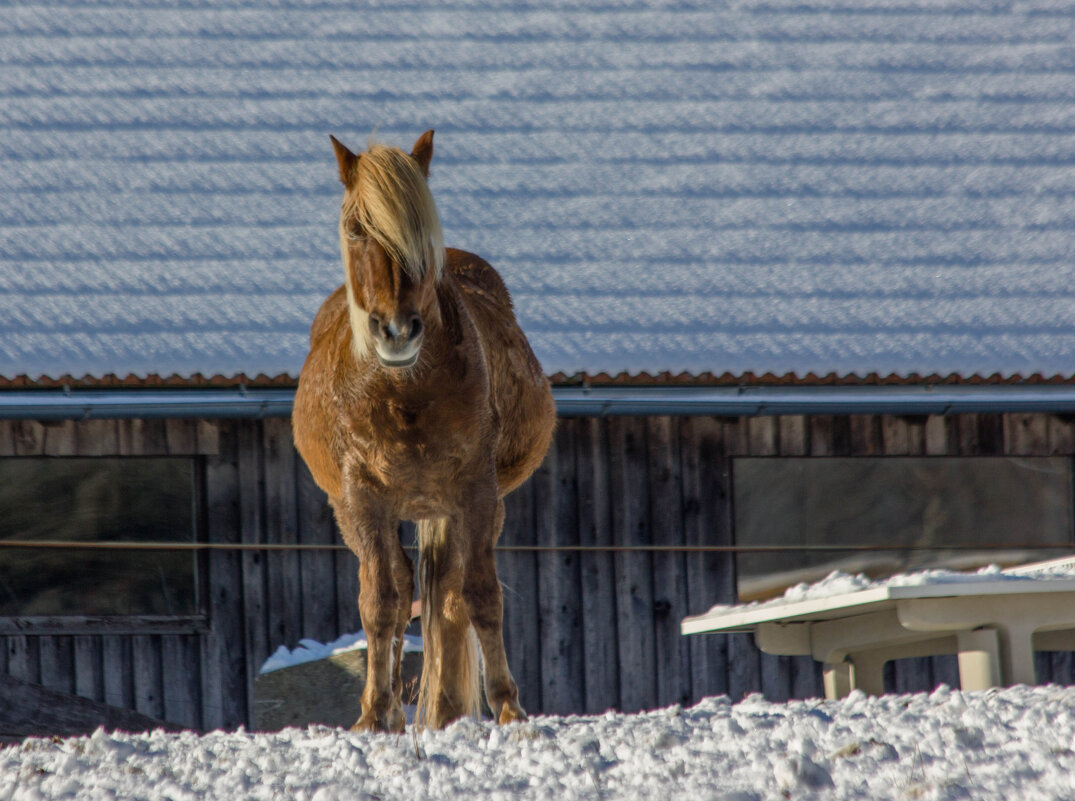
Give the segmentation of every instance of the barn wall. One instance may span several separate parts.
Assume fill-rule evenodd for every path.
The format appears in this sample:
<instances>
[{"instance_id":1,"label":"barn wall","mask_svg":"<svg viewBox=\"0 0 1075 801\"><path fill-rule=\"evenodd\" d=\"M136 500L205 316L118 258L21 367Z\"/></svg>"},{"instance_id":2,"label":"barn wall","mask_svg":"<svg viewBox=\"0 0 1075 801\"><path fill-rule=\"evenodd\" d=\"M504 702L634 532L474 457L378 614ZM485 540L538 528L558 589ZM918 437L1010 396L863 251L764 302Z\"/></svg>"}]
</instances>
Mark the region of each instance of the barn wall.
<instances>
[{"instance_id":1,"label":"barn wall","mask_svg":"<svg viewBox=\"0 0 1075 801\"><path fill-rule=\"evenodd\" d=\"M747 636L680 636L679 619L734 599L734 563L730 554L618 549L627 546L732 545L731 459L748 455L1074 455L1075 427L1070 419L1047 415L973 415L917 417L863 415L727 419L705 417L563 418L548 457L533 479L509 497L502 546L498 561L504 592L508 656L528 711L554 713L632 710L695 701L709 694L762 692L773 700L821 695L820 670L809 658L763 656ZM204 618L136 632L127 628L81 628L77 621L42 631L0 619L0 668L13 676L206 730L249 723L253 679L260 664L281 643L294 647L302 637L325 641L358 628L356 558L342 550L224 550L213 550L204 557ZM288 420L257 421L85 421L43 426L32 421L0 422L0 455L195 455L204 466L204 530L210 544L338 545L331 512L291 445ZM889 686L900 691L929 689L937 682L957 683L954 657L940 657L890 666ZM1040 675L1065 684L1075 680L1071 654L1039 654ZM525 549L566 545L599 546L597 551Z\"/></svg>"}]
</instances>

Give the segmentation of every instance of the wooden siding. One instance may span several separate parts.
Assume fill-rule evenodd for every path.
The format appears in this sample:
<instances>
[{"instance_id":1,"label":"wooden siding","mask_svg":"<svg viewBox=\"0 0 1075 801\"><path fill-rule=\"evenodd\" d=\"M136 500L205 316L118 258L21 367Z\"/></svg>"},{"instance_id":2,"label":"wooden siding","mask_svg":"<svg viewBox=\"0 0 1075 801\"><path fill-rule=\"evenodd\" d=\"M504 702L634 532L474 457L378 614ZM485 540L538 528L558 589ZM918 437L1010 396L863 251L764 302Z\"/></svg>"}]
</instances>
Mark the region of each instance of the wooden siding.
<instances>
[{"instance_id":1,"label":"wooden siding","mask_svg":"<svg viewBox=\"0 0 1075 801\"><path fill-rule=\"evenodd\" d=\"M734 559L728 553L619 550L620 546L734 545L731 475L735 456L922 455L1075 455L1075 425L1069 417L1021 414L908 417L870 415L724 419L711 417L577 418L561 420L548 458L533 479L508 498L502 546L596 546L608 550L502 550L497 559L504 588L507 650L527 710L541 713L597 713L613 707L629 711L677 703L690 704L708 695L762 692L773 700L821 695L820 671L810 658L763 656L748 636L680 636L679 620L719 602L734 602ZM279 645L295 646L302 637L325 641L358 629L356 560L348 551L212 551L203 554L202 616L170 626L157 623L137 632L98 621L77 621L50 630L7 619L0 628L0 673L200 730L250 724L253 678L264 659ZM201 522L204 539L213 544L327 545L339 543L330 510L291 445L287 419L238 421L86 421L44 425L30 421L0 422L0 455L172 455L197 457L202 470ZM930 689L936 682L958 683L954 657L900 661L888 667L888 687L901 691ZM1072 654L1040 654L1042 677L1067 684L1075 680Z\"/></svg>"}]
</instances>

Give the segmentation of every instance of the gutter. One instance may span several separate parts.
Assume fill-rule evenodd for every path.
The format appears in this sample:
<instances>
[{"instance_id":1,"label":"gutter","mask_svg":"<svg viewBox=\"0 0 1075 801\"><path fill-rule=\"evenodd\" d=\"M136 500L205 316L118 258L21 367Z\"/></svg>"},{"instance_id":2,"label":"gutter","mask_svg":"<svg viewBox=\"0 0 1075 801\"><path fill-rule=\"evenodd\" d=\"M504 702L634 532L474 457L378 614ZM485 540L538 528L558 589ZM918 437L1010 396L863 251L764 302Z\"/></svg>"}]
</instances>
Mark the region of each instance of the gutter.
<instances>
[{"instance_id":1,"label":"gutter","mask_svg":"<svg viewBox=\"0 0 1075 801\"><path fill-rule=\"evenodd\" d=\"M825 387L554 387L553 394L560 417L699 415L728 417L824 414L829 415L866 414L935 415L966 413L1075 413L1075 385L901 385L893 386ZM261 418L290 416L294 389L238 389L50 390L0 391L0 419L67 420L152 418Z\"/></svg>"}]
</instances>

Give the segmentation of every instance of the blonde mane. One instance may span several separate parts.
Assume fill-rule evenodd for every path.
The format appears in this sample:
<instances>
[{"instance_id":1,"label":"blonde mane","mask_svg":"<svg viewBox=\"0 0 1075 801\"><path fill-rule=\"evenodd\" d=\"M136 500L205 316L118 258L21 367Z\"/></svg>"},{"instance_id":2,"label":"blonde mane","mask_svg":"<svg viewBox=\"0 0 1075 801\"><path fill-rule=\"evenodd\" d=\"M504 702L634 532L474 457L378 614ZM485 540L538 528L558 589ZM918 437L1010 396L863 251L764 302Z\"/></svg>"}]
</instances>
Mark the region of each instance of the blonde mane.
<instances>
[{"instance_id":1,"label":"blonde mane","mask_svg":"<svg viewBox=\"0 0 1075 801\"><path fill-rule=\"evenodd\" d=\"M414 279L420 281L431 267L439 280L445 258L442 232L436 206L423 174L414 158L398 148L375 144L358 158L351 187L345 196L341 216L341 235L351 236L344 226L351 220L360 226L362 235L374 238L385 250Z\"/></svg>"}]
</instances>

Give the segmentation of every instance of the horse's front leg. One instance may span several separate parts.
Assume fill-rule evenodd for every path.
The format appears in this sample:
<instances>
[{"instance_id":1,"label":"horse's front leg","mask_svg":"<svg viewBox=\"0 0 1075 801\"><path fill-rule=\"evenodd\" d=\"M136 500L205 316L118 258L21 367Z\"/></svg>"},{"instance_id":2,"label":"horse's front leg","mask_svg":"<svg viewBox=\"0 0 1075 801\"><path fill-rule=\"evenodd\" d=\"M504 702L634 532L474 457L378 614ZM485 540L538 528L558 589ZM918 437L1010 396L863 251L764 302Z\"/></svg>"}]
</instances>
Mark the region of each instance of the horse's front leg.
<instances>
[{"instance_id":1,"label":"horse's front leg","mask_svg":"<svg viewBox=\"0 0 1075 801\"><path fill-rule=\"evenodd\" d=\"M358 603L361 621L368 641L366 681L361 700L361 715L352 730L402 732L406 724L401 702L400 665L396 664L401 649L398 644L409 616L413 570L398 541L398 520L382 501L366 493L352 492L346 501L348 528L343 533L348 544L358 557L360 589Z\"/></svg>"},{"instance_id":2,"label":"horse's front leg","mask_svg":"<svg viewBox=\"0 0 1075 801\"><path fill-rule=\"evenodd\" d=\"M526 714L518 701L518 688L509 670L503 636L503 604L502 593L496 570L494 547L504 522L504 503L497 498L495 480L489 487L478 490L471 495L472 502L464 513L468 543L463 592L467 613L479 639L484 665L486 699L494 716L502 724L526 719Z\"/></svg>"}]
</instances>

